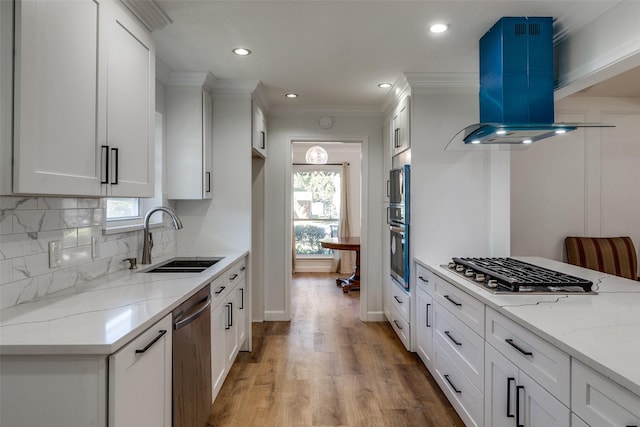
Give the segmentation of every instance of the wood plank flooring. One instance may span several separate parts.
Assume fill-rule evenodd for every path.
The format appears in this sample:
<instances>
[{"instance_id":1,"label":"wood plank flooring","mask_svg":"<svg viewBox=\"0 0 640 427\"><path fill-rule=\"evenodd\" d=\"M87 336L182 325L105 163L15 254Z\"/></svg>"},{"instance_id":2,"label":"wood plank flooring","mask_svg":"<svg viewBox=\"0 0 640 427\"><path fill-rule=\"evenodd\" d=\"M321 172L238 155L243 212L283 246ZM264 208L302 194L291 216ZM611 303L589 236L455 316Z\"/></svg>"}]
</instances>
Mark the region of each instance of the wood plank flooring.
<instances>
[{"instance_id":1,"label":"wood plank flooring","mask_svg":"<svg viewBox=\"0 0 640 427\"><path fill-rule=\"evenodd\" d=\"M333 274L308 273L295 275L292 284L292 322L266 322L253 324L253 353L240 352L213 406L209 422L209 426L395 426L464 426L427 370L415 354L406 351L388 323L360 322L359 317L359 293L355 291L345 294L336 286Z\"/></svg>"}]
</instances>

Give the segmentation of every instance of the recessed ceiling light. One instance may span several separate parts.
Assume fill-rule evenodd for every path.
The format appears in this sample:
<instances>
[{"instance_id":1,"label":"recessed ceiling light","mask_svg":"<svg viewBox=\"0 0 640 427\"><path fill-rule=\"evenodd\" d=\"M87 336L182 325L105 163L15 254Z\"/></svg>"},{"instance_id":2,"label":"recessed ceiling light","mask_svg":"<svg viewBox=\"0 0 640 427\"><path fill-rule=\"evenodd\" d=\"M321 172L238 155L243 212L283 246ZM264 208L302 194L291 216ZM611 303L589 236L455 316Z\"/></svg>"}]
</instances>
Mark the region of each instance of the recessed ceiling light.
<instances>
[{"instance_id":1,"label":"recessed ceiling light","mask_svg":"<svg viewBox=\"0 0 640 427\"><path fill-rule=\"evenodd\" d=\"M235 48L234 50L233 48L233 53L239 56L247 56L251 54L251 52L249 49L243 48Z\"/></svg>"},{"instance_id":2,"label":"recessed ceiling light","mask_svg":"<svg viewBox=\"0 0 640 427\"><path fill-rule=\"evenodd\" d=\"M448 24L435 24L430 27L430 31L433 33L442 33L448 30L449 26Z\"/></svg>"},{"instance_id":3,"label":"recessed ceiling light","mask_svg":"<svg viewBox=\"0 0 640 427\"><path fill-rule=\"evenodd\" d=\"M377 87L385 89L393 87L391 83L381 83L377 85L379 86Z\"/></svg>"},{"instance_id":4,"label":"recessed ceiling light","mask_svg":"<svg viewBox=\"0 0 640 427\"><path fill-rule=\"evenodd\" d=\"M287 93L285 96L288 98L297 98L299 95L296 93Z\"/></svg>"}]
</instances>

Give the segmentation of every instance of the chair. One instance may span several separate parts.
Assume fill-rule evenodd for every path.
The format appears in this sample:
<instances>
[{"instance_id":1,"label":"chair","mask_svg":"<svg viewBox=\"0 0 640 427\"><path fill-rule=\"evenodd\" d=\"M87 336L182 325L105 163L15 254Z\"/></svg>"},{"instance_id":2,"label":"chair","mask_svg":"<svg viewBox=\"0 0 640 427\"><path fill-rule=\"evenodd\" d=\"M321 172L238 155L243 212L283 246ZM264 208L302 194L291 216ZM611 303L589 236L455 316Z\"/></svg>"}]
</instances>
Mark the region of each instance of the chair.
<instances>
[{"instance_id":1,"label":"chair","mask_svg":"<svg viewBox=\"0 0 640 427\"><path fill-rule=\"evenodd\" d=\"M638 266L636 250L630 237L609 237L605 238L587 237L566 237L565 242L568 263L590 269L634 280L640 280L638 273Z\"/></svg>"}]
</instances>

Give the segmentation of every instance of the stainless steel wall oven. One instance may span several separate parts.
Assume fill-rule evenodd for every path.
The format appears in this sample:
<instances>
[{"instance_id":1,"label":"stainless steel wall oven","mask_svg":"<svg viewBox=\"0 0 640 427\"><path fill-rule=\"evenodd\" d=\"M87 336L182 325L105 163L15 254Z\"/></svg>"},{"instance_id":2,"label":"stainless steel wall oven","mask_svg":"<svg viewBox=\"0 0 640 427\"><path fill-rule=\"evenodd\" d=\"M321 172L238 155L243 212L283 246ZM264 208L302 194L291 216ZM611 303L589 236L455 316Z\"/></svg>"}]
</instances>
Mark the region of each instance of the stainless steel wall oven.
<instances>
[{"instance_id":1,"label":"stainless steel wall oven","mask_svg":"<svg viewBox=\"0 0 640 427\"><path fill-rule=\"evenodd\" d=\"M409 257L409 234L410 212L410 165L405 165L401 167L390 170L390 178L388 184L389 207L387 213L387 218L390 229L390 273L392 278L398 283L406 289L409 289L410 278Z\"/></svg>"}]
</instances>

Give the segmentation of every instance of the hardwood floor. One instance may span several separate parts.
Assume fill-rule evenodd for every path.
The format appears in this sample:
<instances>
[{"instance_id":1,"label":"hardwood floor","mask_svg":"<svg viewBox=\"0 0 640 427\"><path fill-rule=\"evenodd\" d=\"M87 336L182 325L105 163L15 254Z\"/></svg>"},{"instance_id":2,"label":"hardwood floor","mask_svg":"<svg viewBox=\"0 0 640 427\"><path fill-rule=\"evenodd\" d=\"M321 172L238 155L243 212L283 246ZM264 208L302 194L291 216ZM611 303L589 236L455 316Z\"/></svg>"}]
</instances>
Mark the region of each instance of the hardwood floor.
<instances>
[{"instance_id":1,"label":"hardwood floor","mask_svg":"<svg viewBox=\"0 0 640 427\"><path fill-rule=\"evenodd\" d=\"M345 294L335 285L334 274L295 274L292 283L292 322L266 322L253 324L253 353L240 353L212 408L209 425L214 426L433 426L464 426L425 367L415 354L406 351L388 323L360 322L359 317L359 293L355 291Z\"/></svg>"}]
</instances>

